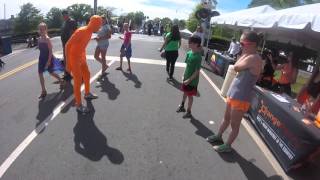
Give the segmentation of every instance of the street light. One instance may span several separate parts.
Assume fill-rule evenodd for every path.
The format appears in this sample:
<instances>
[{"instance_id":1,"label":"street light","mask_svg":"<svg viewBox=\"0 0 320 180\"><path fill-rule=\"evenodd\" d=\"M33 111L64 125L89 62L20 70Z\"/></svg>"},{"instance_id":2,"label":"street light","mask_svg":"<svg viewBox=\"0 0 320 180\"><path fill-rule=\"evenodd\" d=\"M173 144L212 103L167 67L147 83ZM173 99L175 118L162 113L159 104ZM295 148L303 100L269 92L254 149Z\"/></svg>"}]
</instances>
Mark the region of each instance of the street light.
<instances>
[{"instance_id":1,"label":"street light","mask_svg":"<svg viewBox=\"0 0 320 180\"><path fill-rule=\"evenodd\" d=\"M97 13L97 0L94 0L94 15L98 14Z\"/></svg>"}]
</instances>

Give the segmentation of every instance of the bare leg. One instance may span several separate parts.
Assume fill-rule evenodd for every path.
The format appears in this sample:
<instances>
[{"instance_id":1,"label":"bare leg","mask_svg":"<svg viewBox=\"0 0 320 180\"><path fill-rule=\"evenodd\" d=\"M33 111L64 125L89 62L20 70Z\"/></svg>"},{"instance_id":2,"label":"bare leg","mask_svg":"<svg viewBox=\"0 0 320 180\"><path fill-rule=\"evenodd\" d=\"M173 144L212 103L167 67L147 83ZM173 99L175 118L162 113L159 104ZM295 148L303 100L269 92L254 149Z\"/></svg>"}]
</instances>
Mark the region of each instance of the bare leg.
<instances>
[{"instance_id":1,"label":"bare leg","mask_svg":"<svg viewBox=\"0 0 320 180\"><path fill-rule=\"evenodd\" d=\"M102 59L100 57L101 50L97 47L95 50L94 57L96 60L102 64Z\"/></svg>"},{"instance_id":2,"label":"bare leg","mask_svg":"<svg viewBox=\"0 0 320 180\"><path fill-rule=\"evenodd\" d=\"M46 92L45 84L44 80L43 73L39 73L39 77L42 90L42 92Z\"/></svg>"},{"instance_id":3,"label":"bare leg","mask_svg":"<svg viewBox=\"0 0 320 180\"><path fill-rule=\"evenodd\" d=\"M241 122L242 119L245 112L243 111L232 109L231 110L231 126L232 130L230 134L226 144L229 145L231 145L234 141L238 135Z\"/></svg>"},{"instance_id":4,"label":"bare leg","mask_svg":"<svg viewBox=\"0 0 320 180\"><path fill-rule=\"evenodd\" d=\"M187 111L190 112L191 112L191 110L193 102L193 96L188 96L188 106Z\"/></svg>"},{"instance_id":5,"label":"bare leg","mask_svg":"<svg viewBox=\"0 0 320 180\"><path fill-rule=\"evenodd\" d=\"M101 53L101 59L102 69L102 73L103 73L107 70L108 66L106 63L106 56L107 50L102 50L100 51Z\"/></svg>"},{"instance_id":6,"label":"bare leg","mask_svg":"<svg viewBox=\"0 0 320 180\"><path fill-rule=\"evenodd\" d=\"M131 73L131 69L130 58L127 58L128 64L128 69Z\"/></svg>"},{"instance_id":7,"label":"bare leg","mask_svg":"<svg viewBox=\"0 0 320 180\"><path fill-rule=\"evenodd\" d=\"M120 67L122 70L122 66L123 58L124 57L120 56Z\"/></svg>"},{"instance_id":8,"label":"bare leg","mask_svg":"<svg viewBox=\"0 0 320 180\"><path fill-rule=\"evenodd\" d=\"M228 127L230 123L230 118L231 114L230 116L231 111L231 107L227 104L226 110L224 115L224 119L221 125L220 126L218 134L218 136L222 136L222 135Z\"/></svg>"}]
</instances>

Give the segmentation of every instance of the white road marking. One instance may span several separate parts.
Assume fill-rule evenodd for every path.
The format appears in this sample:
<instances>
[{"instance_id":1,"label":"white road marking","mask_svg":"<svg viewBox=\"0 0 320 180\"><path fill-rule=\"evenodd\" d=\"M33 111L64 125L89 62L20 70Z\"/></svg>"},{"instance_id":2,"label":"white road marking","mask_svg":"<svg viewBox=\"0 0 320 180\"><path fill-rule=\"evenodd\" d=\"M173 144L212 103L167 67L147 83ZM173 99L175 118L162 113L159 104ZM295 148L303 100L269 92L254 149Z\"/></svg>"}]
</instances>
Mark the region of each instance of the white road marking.
<instances>
[{"instance_id":1,"label":"white road marking","mask_svg":"<svg viewBox=\"0 0 320 180\"><path fill-rule=\"evenodd\" d=\"M130 58L130 61L134 63L153 64L151 65L166 65L166 61L164 60L151 59L137 58ZM120 60L119 56L106 56L106 58L107 60L120 61ZM178 67L186 67L186 64L181 62L176 62L175 66ZM88 55L86 56L87 60L95 60L94 55ZM63 56L62 54L58 54L58 53L54 55L58 58L62 58ZM123 61L126 62L126 61L125 57Z\"/></svg>"},{"instance_id":2,"label":"white road marking","mask_svg":"<svg viewBox=\"0 0 320 180\"><path fill-rule=\"evenodd\" d=\"M19 156L32 142L45 127L47 127L50 122L54 120L61 111L67 104L71 103L74 98L72 94L66 101L62 102L54 109L52 114L38 126L27 136L9 156L1 165L0 168L0 180L4 174L13 163ZM101 72L99 70L90 80L90 84L98 78ZM108 65L110 66L116 61L111 61ZM85 90L84 89L84 85L81 86L81 91Z\"/></svg>"},{"instance_id":3,"label":"white road marking","mask_svg":"<svg viewBox=\"0 0 320 180\"><path fill-rule=\"evenodd\" d=\"M263 143L261 139L257 134L255 130L251 127L245 119L244 118L241 122L242 126L246 129L249 134L266 157L266 158L269 162L278 175L285 179L290 179L283 170L280 165L271 152L267 146ZM218 94L221 99L226 102L226 100L222 95L221 97L221 92L218 87L217 87L203 70L201 70L201 73L213 88Z\"/></svg>"}]
</instances>

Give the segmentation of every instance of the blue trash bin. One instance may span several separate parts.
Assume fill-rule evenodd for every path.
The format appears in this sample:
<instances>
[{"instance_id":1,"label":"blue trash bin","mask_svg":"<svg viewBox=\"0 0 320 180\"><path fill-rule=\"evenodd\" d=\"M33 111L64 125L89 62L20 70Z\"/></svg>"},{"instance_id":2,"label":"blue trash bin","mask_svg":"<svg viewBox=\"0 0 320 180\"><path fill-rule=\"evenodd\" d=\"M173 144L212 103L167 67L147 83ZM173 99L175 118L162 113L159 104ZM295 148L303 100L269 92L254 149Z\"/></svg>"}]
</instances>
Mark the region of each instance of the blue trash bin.
<instances>
[{"instance_id":1,"label":"blue trash bin","mask_svg":"<svg viewBox=\"0 0 320 180\"><path fill-rule=\"evenodd\" d=\"M1 46L2 52L0 52L4 55L6 55L12 53L11 40L11 36L2 36L1 39Z\"/></svg>"}]
</instances>

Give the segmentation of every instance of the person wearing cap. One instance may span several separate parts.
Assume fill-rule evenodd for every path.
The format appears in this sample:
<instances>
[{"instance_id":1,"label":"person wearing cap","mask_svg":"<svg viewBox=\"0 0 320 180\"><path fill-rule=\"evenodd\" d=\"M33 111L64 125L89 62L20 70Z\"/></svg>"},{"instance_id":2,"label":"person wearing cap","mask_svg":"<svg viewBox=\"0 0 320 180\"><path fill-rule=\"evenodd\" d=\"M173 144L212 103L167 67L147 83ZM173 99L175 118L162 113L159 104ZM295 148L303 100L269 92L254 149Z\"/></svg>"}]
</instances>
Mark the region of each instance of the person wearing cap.
<instances>
[{"instance_id":1,"label":"person wearing cap","mask_svg":"<svg viewBox=\"0 0 320 180\"><path fill-rule=\"evenodd\" d=\"M67 63L67 59L65 53L65 46L68 41L74 32L77 28L77 24L76 21L71 18L70 17L68 11L64 10L63 12L62 10L62 14L64 21L61 31L61 40L63 48L64 62L65 67ZM71 77L69 73L65 70L64 75L64 80L66 81L70 81L71 79Z\"/></svg>"}]
</instances>

